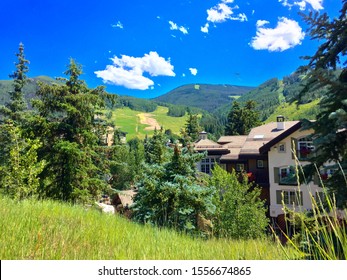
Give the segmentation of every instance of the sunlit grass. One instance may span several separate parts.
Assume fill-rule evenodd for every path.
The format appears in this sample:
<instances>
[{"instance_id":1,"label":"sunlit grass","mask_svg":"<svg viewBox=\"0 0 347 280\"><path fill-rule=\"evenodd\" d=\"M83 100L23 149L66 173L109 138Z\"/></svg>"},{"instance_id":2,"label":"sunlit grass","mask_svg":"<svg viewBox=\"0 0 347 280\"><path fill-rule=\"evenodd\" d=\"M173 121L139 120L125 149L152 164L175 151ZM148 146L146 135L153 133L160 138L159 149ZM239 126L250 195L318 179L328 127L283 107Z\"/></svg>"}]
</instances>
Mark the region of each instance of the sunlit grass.
<instances>
[{"instance_id":1,"label":"sunlit grass","mask_svg":"<svg viewBox=\"0 0 347 280\"><path fill-rule=\"evenodd\" d=\"M137 137L141 139L144 139L146 135L152 136L154 131L152 130L146 130L147 125L140 123L140 119L139 115L144 113L143 112L132 110L127 107L122 108L117 108L114 113L111 119L119 129L120 128L122 131L127 132L127 140ZM187 116L179 117L172 117L167 115L168 107L158 106L156 111L149 113L153 115L152 118L156 119L160 126L164 127L164 130L169 129L175 134L179 134L182 127L184 127L186 120Z\"/></svg>"},{"instance_id":2,"label":"sunlit grass","mask_svg":"<svg viewBox=\"0 0 347 280\"><path fill-rule=\"evenodd\" d=\"M181 259L185 260L198 259L246 259L251 260L264 259L268 260L275 259L296 258L294 251L289 249L282 250L280 246L268 239L248 240L229 240L223 239L219 240L213 239L207 240L197 239L166 229L158 229L148 225L135 224L119 216L102 214L92 209L87 210L81 206L72 206L56 202L27 200L22 202L17 202L7 198L0 198L0 225L1 229L0 248L0 259L77 259L81 260L90 259L126 259L145 260L157 259L172 260Z\"/></svg>"}]
</instances>

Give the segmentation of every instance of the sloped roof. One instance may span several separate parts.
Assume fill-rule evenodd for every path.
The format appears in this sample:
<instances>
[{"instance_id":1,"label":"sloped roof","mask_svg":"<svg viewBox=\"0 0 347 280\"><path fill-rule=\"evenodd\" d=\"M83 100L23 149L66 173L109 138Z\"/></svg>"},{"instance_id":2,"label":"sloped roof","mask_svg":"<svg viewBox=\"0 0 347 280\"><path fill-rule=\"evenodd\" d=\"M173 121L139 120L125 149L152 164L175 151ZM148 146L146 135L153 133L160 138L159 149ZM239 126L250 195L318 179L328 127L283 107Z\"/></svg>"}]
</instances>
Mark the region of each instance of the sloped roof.
<instances>
[{"instance_id":1,"label":"sloped roof","mask_svg":"<svg viewBox=\"0 0 347 280\"><path fill-rule=\"evenodd\" d=\"M277 122L273 122L253 128L248 135L234 136L224 136L220 137L217 143L207 139L199 141L196 146L197 149L201 149L209 151L211 149L227 149L228 153L223 154L220 161L237 160L244 157L260 155L266 153L271 147L291 134L301 128L301 121L286 121L284 124L284 129L277 129Z\"/></svg>"},{"instance_id":2,"label":"sloped roof","mask_svg":"<svg viewBox=\"0 0 347 280\"><path fill-rule=\"evenodd\" d=\"M196 151L200 151L200 152L204 151L213 152L219 154L224 154L228 152L228 149L224 147L224 146L213 141L209 139L201 139L199 140L193 144Z\"/></svg>"},{"instance_id":3,"label":"sloped roof","mask_svg":"<svg viewBox=\"0 0 347 280\"><path fill-rule=\"evenodd\" d=\"M221 136L217 142L220 144L224 145L226 147L242 147L247 138L247 135L239 135L237 136Z\"/></svg>"},{"instance_id":4,"label":"sloped roof","mask_svg":"<svg viewBox=\"0 0 347 280\"><path fill-rule=\"evenodd\" d=\"M223 147L228 149L230 152L221 156L221 161L226 160L237 160L239 157L240 152L247 138L247 135L239 135L237 136L221 136L218 141L218 143L223 144Z\"/></svg>"}]
</instances>

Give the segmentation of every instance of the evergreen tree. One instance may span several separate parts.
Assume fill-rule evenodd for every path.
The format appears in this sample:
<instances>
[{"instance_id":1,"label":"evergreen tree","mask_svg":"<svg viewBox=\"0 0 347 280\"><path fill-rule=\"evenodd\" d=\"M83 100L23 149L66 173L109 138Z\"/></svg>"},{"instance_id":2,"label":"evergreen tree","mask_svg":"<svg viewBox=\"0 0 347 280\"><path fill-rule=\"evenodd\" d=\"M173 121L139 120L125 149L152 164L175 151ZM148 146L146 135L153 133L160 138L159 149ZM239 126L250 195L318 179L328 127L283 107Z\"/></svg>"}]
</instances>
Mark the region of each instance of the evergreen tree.
<instances>
[{"instance_id":1,"label":"evergreen tree","mask_svg":"<svg viewBox=\"0 0 347 280\"><path fill-rule=\"evenodd\" d=\"M326 13L322 14L312 12L308 15L302 15L309 26L309 33L311 38L323 42L313 56L308 56L309 64L299 69L306 74L306 86L299 96L302 100L311 89L326 89L325 96L320 99L319 106L320 112L317 116L315 122L306 122L306 128L313 128L315 132L313 138L316 151L315 155L311 158L312 162L321 167L328 161L339 162L344 169L344 173L337 165L337 172L328 180L327 185L336 196L338 207L347 207L347 182L344 174L347 174L347 71L346 64L347 42L347 19L346 15L347 7L347 1L343 0L339 18L330 19ZM307 168L316 171L312 166Z\"/></svg>"},{"instance_id":2,"label":"evergreen tree","mask_svg":"<svg viewBox=\"0 0 347 280\"><path fill-rule=\"evenodd\" d=\"M75 202L79 201L84 202L98 195L106 187L105 176L106 171L99 169L103 159L97 151L99 141L96 127L99 123L96 119L96 112L103 107L106 95L102 86L92 90L88 88L84 81L79 79L83 69L71 59L66 74L69 78L59 78L64 83L48 84L41 83L37 95L41 98L32 102L37 111L37 115L31 119L32 134L41 140L43 145L39 152L40 158L46 160L47 164L42 174L41 191L41 196Z\"/></svg>"},{"instance_id":3,"label":"evergreen tree","mask_svg":"<svg viewBox=\"0 0 347 280\"><path fill-rule=\"evenodd\" d=\"M133 185L137 169L135 165L135 155L130 150L129 146L125 145L116 145L111 147L111 151L109 151L109 156L108 158L110 167L110 171L111 177L110 182L113 188L118 190L129 189Z\"/></svg>"},{"instance_id":4,"label":"evergreen tree","mask_svg":"<svg viewBox=\"0 0 347 280\"><path fill-rule=\"evenodd\" d=\"M23 95L24 95L23 90L24 87L27 82L27 78L26 74L29 70L28 66L29 62L25 57L24 50L24 46L21 42L19 45L19 51L16 55L18 60L16 64L16 71L12 74L8 76L13 79L14 90L9 92L10 98L10 102L6 104L5 108L1 108L0 112L4 115L5 119L10 119L18 123L22 118L22 114L26 106Z\"/></svg>"},{"instance_id":5,"label":"evergreen tree","mask_svg":"<svg viewBox=\"0 0 347 280\"><path fill-rule=\"evenodd\" d=\"M225 132L226 135L243 135L241 119L242 111L240 106L238 102L236 101L235 100L232 104L232 107L229 113L227 118L227 122Z\"/></svg>"},{"instance_id":6,"label":"evergreen tree","mask_svg":"<svg viewBox=\"0 0 347 280\"><path fill-rule=\"evenodd\" d=\"M212 202L213 189L198 183L196 176L196 162L201 159L203 155L196 153L192 153L190 149L184 148L181 151L177 145L176 146L170 160L163 164L146 164L143 176L138 184L138 192L135 198L135 202L133 207L135 220L144 223L148 222L154 225L169 227L188 232L194 233L198 233L197 222L197 215L210 216L214 209Z\"/></svg>"},{"instance_id":7,"label":"evergreen tree","mask_svg":"<svg viewBox=\"0 0 347 280\"><path fill-rule=\"evenodd\" d=\"M154 136L150 138L146 137L144 144L145 159L146 163L151 164L161 164L167 161L167 150L166 143L167 145L167 140L163 132L163 131L162 127L159 131L156 128L154 131Z\"/></svg>"},{"instance_id":8,"label":"evergreen tree","mask_svg":"<svg viewBox=\"0 0 347 280\"><path fill-rule=\"evenodd\" d=\"M188 142L196 141L199 137L199 133L201 132L201 128L199 124L199 117L197 114L193 114L190 112L188 112L188 118L184 129L182 133L183 134L183 138L187 138L191 141Z\"/></svg>"},{"instance_id":9,"label":"evergreen tree","mask_svg":"<svg viewBox=\"0 0 347 280\"><path fill-rule=\"evenodd\" d=\"M145 160L145 156L144 143L140 139L136 138L129 140L128 144L130 148L130 153L133 155L134 159L134 164L133 168L135 171L136 177L140 176L142 174L142 170L143 170L142 166Z\"/></svg>"},{"instance_id":10,"label":"evergreen tree","mask_svg":"<svg viewBox=\"0 0 347 280\"><path fill-rule=\"evenodd\" d=\"M260 125L259 117L259 113L255 110L256 104L253 100L248 100L242 109L237 101L233 101L232 107L228 115L227 122L225 130L225 135L247 135L253 127Z\"/></svg>"}]
</instances>

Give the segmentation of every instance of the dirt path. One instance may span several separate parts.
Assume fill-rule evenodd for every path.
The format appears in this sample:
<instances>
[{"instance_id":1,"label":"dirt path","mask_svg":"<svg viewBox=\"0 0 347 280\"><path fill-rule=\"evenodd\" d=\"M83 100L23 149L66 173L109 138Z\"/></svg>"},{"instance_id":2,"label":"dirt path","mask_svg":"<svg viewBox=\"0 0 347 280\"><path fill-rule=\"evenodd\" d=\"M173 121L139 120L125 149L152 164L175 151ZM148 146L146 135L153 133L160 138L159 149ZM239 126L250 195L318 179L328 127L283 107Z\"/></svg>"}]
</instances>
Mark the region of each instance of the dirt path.
<instances>
[{"instance_id":1,"label":"dirt path","mask_svg":"<svg viewBox=\"0 0 347 280\"><path fill-rule=\"evenodd\" d=\"M139 117L141 125L142 124L143 124L150 125L144 129L146 130L154 130L155 128L160 129L160 126L156 119L152 118L153 115L149 113L141 113L137 115Z\"/></svg>"}]
</instances>

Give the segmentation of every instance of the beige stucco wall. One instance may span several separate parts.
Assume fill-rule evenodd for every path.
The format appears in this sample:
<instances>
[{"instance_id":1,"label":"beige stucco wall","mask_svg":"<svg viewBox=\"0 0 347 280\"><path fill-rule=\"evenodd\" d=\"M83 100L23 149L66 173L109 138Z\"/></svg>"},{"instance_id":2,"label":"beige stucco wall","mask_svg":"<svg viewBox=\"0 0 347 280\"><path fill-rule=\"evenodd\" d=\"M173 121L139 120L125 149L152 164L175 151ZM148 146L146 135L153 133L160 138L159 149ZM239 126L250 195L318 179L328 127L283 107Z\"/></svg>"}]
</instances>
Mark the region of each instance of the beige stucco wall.
<instances>
[{"instance_id":1,"label":"beige stucco wall","mask_svg":"<svg viewBox=\"0 0 347 280\"><path fill-rule=\"evenodd\" d=\"M302 131L299 130L289 136L278 143L272 147L268 154L269 164L270 195L270 217L276 217L281 214L283 214L283 204L277 204L276 197L276 190L283 190L294 191L300 189L302 193L303 206L295 206L296 210L312 209L312 205L310 196L310 192L314 197L317 191L322 191L322 188L315 184L311 181L306 185L296 186L284 185L280 185L275 182L274 168L277 167L291 166L295 166L295 161L292 157L291 146L291 138L297 138L297 139L312 133L310 130ZM283 153L279 152L278 149L280 143L284 143L287 150ZM301 161L300 164L304 166L309 163L305 161Z\"/></svg>"}]
</instances>

